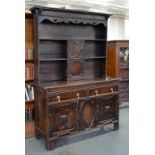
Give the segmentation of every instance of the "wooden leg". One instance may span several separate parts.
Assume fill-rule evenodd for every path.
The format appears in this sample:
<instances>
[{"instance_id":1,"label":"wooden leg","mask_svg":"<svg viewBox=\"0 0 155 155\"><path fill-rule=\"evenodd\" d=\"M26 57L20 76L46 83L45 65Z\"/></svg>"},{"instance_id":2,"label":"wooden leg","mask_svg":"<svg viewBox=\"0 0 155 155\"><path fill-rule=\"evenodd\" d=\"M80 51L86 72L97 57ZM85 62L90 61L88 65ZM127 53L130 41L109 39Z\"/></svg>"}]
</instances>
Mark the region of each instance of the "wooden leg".
<instances>
[{"instance_id":1,"label":"wooden leg","mask_svg":"<svg viewBox=\"0 0 155 155\"><path fill-rule=\"evenodd\" d=\"M35 137L36 139L40 139L41 138L41 134L37 129L35 132Z\"/></svg>"},{"instance_id":2,"label":"wooden leg","mask_svg":"<svg viewBox=\"0 0 155 155\"><path fill-rule=\"evenodd\" d=\"M117 122L118 123L114 123L114 130L118 130L119 128L119 123Z\"/></svg>"},{"instance_id":3,"label":"wooden leg","mask_svg":"<svg viewBox=\"0 0 155 155\"><path fill-rule=\"evenodd\" d=\"M54 149L54 143L52 142L48 142L46 139L46 149L49 151L53 149Z\"/></svg>"}]
</instances>

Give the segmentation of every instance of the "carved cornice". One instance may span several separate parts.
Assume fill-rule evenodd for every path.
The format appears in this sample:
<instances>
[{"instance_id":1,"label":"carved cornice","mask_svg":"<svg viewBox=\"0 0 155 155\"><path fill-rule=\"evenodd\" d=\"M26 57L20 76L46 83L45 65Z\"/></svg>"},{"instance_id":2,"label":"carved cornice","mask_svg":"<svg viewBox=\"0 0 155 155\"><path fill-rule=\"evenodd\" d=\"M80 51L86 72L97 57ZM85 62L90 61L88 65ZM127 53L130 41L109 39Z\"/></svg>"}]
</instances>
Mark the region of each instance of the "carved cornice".
<instances>
[{"instance_id":1,"label":"carved cornice","mask_svg":"<svg viewBox=\"0 0 155 155\"><path fill-rule=\"evenodd\" d=\"M69 23L76 24L80 24L87 25L85 24L93 25L97 25L101 24L107 27L107 20L109 16L110 15L98 14L100 15L93 13L95 14L91 14L83 12L79 12L67 10L60 10L46 9L36 8L32 8L31 11L34 14L39 16L39 23L50 23L48 22L55 23L63 23L67 24Z\"/></svg>"},{"instance_id":2,"label":"carved cornice","mask_svg":"<svg viewBox=\"0 0 155 155\"><path fill-rule=\"evenodd\" d=\"M47 22L56 23L61 23L70 24L68 23L76 24L80 24L87 25L85 24L96 25L103 24L106 28L107 24L107 22L105 21L96 20L88 19L79 19L69 18L65 17L67 18L55 17L44 17L43 19L38 22L43 23L49 23Z\"/></svg>"}]
</instances>

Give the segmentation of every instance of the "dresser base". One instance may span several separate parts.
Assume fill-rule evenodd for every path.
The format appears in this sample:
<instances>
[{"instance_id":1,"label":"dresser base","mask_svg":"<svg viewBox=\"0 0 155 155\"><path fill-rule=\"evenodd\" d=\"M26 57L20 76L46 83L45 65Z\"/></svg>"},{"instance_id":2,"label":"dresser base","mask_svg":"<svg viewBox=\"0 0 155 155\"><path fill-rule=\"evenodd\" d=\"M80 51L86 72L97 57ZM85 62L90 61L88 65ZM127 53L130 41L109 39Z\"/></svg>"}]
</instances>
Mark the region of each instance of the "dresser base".
<instances>
[{"instance_id":1,"label":"dresser base","mask_svg":"<svg viewBox=\"0 0 155 155\"><path fill-rule=\"evenodd\" d=\"M37 130L36 131L36 136L35 134L36 139L44 138L46 147L47 150L49 151L54 149L60 147L74 143L84 140L85 140L98 136L102 135L109 132L118 130L119 128L119 123L117 122L115 123L109 124L104 126L90 129L79 132L75 134L76 133L73 133L59 137L56 138L52 140L48 139L46 140L45 136Z\"/></svg>"}]
</instances>

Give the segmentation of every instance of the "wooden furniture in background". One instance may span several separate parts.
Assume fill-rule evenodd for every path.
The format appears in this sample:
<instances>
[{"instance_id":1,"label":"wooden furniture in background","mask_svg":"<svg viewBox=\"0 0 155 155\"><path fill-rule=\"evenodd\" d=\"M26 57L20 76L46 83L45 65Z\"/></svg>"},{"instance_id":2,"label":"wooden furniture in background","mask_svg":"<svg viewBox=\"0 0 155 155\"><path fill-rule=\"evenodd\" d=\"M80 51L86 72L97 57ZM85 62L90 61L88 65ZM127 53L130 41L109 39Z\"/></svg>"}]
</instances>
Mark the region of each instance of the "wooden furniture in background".
<instances>
[{"instance_id":1,"label":"wooden furniture in background","mask_svg":"<svg viewBox=\"0 0 155 155\"><path fill-rule=\"evenodd\" d=\"M116 40L114 41L108 41L107 50L107 74L108 76L120 78L120 82L119 95L120 103L127 102L129 102L129 41L127 40Z\"/></svg>"},{"instance_id":2,"label":"wooden furniture in background","mask_svg":"<svg viewBox=\"0 0 155 155\"><path fill-rule=\"evenodd\" d=\"M34 71L33 50L33 19L32 14L26 13L25 16L25 85L29 87L32 86L33 78L34 80L34 74L33 76ZM26 100L25 101L25 138L29 138L33 136L34 136L34 132L35 130L34 125L35 127L34 118L34 100L30 98ZM27 90L24 90L28 92L27 93L29 93L27 89L26 89L27 87L24 88ZM26 92L25 91L25 96L26 96ZM27 94L28 95L30 94Z\"/></svg>"},{"instance_id":3,"label":"wooden furniture in background","mask_svg":"<svg viewBox=\"0 0 155 155\"><path fill-rule=\"evenodd\" d=\"M57 145L58 141L66 136L91 132L95 129L103 129L107 124L112 124L115 130L119 128L119 109L118 94L119 80L115 78L106 77L106 55L107 33L107 22L109 15L104 14L66 10L35 7L31 9L34 19L34 40L35 46L34 67L35 75L34 79L35 99L35 134L36 138L44 137L47 150L54 149Z\"/></svg>"}]
</instances>

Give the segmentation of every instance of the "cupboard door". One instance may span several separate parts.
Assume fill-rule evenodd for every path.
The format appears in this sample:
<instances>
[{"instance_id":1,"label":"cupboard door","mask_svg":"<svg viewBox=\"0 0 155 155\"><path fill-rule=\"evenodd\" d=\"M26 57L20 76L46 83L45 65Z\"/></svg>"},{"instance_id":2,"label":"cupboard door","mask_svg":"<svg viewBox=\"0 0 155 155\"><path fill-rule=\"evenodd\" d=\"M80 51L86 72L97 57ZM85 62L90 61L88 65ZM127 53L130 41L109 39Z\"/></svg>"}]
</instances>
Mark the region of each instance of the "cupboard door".
<instances>
[{"instance_id":1,"label":"cupboard door","mask_svg":"<svg viewBox=\"0 0 155 155\"><path fill-rule=\"evenodd\" d=\"M48 114L49 120L49 128L50 134L51 136L58 135L62 135L67 134L76 130L77 114L76 115L77 104L76 99L75 101L69 102L62 102L50 105L48 110L49 110Z\"/></svg>"},{"instance_id":2,"label":"cupboard door","mask_svg":"<svg viewBox=\"0 0 155 155\"><path fill-rule=\"evenodd\" d=\"M118 99L118 95L111 95L113 96L104 97L102 101L103 101L103 119L105 123L107 119L108 121L109 119L113 120L117 118L118 110L119 110Z\"/></svg>"},{"instance_id":3,"label":"cupboard door","mask_svg":"<svg viewBox=\"0 0 155 155\"><path fill-rule=\"evenodd\" d=\"M78 107L79 115L79 130L81 130L95 127L99 125L103 125L107 123L107 122L112 123L113 120L117 120L118 118L118 94L115 95L99 96L88 98L90 99L85 100L81 100L79 103L79 109Z\"/></svg>"}]
</instances>

